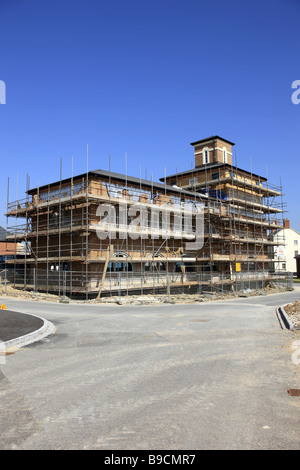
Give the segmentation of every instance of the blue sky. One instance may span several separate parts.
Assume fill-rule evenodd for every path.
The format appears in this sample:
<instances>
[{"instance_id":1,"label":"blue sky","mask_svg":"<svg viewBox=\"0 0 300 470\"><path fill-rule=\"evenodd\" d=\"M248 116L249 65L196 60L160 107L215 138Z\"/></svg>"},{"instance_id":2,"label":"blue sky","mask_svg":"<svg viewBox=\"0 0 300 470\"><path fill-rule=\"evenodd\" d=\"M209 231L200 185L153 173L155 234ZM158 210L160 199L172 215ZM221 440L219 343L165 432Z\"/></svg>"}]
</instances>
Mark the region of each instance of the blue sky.
<instances>
[{"instance_id":1,"label":"blue sky","mask_svg":"<svg viewBox=\"0 0 300 470\"><path fill-rule=\"evenodd\" d=\"M1 48L0 79L6 83L6 105L0 105L0 225L6 226L5 212L8 176L10 180L10 199L22 198L26 187L26 178L29 173L31 188L60 179L60 159L63 158L63 177L71 176L71 163L74 156L74 175L87 171L86 147L89 147L89 169L108 169L110 154L112 171L125 172L125 156L127 152L128 174L134 176L145 175L156 180L165 175L189 169L194 160L190 142L217 134L235 143L238 166L254 172L268 177L271 183L284 185L284 197L293 228L300 232L299 200L300 106L292 103L292 82L300 79L299 60L300 41L299 30L300 4L299 0L206 1L184 0L98 0L80 1L0 0L0 34Z\"/></svg>"}]
</instances>

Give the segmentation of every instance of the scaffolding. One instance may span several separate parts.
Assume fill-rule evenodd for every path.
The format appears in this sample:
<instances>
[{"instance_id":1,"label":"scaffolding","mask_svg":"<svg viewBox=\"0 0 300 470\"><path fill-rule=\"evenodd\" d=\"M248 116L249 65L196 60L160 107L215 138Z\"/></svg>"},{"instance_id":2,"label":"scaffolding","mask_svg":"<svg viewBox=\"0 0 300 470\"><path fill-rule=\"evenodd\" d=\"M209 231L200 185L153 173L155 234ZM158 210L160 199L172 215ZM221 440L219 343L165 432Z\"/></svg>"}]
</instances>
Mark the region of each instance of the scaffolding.
<instances>
[{"instance_id":1,"label":"scaffolding","mask_svg":"<svg viewBox=\"0 0 300 470\"><path fill-rule=\"evenodd\" d=\"M166 178L163 184L150 181L100 170L62 180L62 171L58 182L30 190L28 184L25 198L10 202L8 197L6 214L7 220L8 240L24 244L24 257L6 261L13 271L12 287L55 294L60 296L94 298L99 298L103 296L173 292L178 293L191 292L223 294L229 292L264 289L268 286L281 286L291 288L292 278L288 272L276 272L274 246L285 245L284 237L274 243L273 234L284 227L283 221L285 208L282 189L251 175L246 178L237 167L232 166L230 173L217 175L218 165L213 176L205 169L205 180L198 183L195 179L187 185L169 185ZM188 242L196 241L197 233L197 215L203 211L203 242L198 250L190 250ZM114 220L99 216L99 206L107 216L106 206L113 212ZM190 218L186 228L185 221L186 217Z\"/></svg>"}]
</instances>

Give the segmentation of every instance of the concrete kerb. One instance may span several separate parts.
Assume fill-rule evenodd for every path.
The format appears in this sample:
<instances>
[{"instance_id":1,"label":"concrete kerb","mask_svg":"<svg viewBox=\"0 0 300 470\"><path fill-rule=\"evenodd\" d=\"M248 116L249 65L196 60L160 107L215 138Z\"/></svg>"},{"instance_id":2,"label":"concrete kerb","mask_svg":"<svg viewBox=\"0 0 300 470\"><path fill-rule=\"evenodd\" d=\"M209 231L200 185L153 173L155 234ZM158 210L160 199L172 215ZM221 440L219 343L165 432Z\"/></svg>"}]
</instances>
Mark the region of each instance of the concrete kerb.
<instances>
[{"instance_id":1,"label":"concrete kerb","mask_svg":"<svg viewBox=\"0 0 300 470\"><path fill-rule=\"evenodd\" d=\"M35 331L19 337L2 343L2 346L7 350L14 348L21 348L35 342L40 341L51 334L55 333L55 326L50 322L39 316L30 314L30 315L40 319L44 322L43 326L39 329ZM23 314L26 315L26 313Z\"/></svg>"},{"instance_id":2,"label":"concrete kerb","mask_svg":"<svg viewBox=\"0 0 300 470\"><path fill-rule=\"evenodd\" d=\"M280 324L283 329L294 330L294 325L289 318L285 310L285 308L288 304L289 305L291 304L289 303L281 306L276 309L276 313Z\"/></svg>"}]
</instances>

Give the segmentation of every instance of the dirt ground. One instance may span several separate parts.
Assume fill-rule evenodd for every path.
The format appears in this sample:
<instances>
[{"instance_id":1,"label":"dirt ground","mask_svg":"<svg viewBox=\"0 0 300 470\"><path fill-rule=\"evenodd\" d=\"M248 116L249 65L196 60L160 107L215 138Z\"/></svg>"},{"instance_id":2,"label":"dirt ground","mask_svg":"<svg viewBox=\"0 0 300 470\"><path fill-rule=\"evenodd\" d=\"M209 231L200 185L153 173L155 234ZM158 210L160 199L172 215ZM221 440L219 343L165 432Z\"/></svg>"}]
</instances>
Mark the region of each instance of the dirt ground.
<instances>
[{"instance_id":1,"label":"dirt ground","mask_svg":"<svg viewBox=\"0 0 300 470\"><path fill-rule=\"evenodd\" d=\"M0 284L0 293L1 297L13 297L17 299L27 299L29 300L53 302L86 303L121 304L148 304L171 303L177 304L180 303L186 303L207 302L211 300L226 300L239 297L248 297L285 292L287 288L281 287L268 287L263 290L251 290L219 294L206 294L200 295L199 293L195 294L172 294L169 296L165 294L158 294L138 295L103 297L98 300L93 299L87 300L63 299L58 295L40 292L26 291L13 288L9 283L6 287L6 293L4 284Z\"/></svg>"}]
</instances>

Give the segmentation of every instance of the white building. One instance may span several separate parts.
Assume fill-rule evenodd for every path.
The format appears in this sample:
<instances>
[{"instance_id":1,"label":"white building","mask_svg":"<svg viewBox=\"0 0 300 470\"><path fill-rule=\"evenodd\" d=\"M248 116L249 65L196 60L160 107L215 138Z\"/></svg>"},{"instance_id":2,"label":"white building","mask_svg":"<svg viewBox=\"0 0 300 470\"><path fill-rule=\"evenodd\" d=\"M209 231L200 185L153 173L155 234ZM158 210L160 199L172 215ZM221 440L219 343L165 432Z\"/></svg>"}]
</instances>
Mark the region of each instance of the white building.
<instances>
[{"instance_id":1,"label":"white building","mask_svg":"<svg viewBox=\"0 0 300 470\"><path fill-rule=\"evenodd\" d=\"M300 255L300 233L299 233L290 227L290 223L288 219L284 219L284 228L276 233L273 238L274 241L279 243L279 247L275 247L275 265L274 267L276 272L284 271L291 272L295 274L297 273L297 265L296 261L295 256Z\"/></svg>"}]
</instances>

